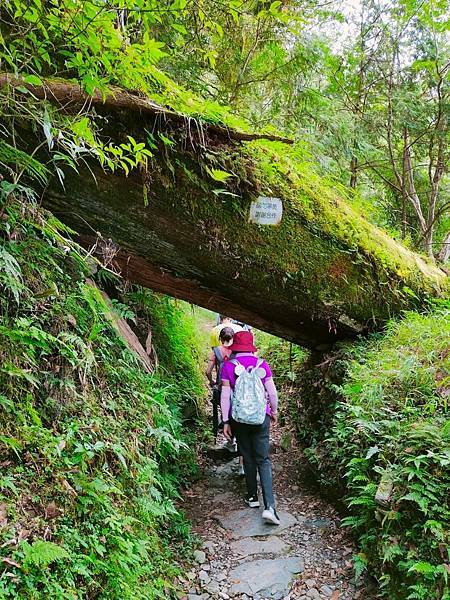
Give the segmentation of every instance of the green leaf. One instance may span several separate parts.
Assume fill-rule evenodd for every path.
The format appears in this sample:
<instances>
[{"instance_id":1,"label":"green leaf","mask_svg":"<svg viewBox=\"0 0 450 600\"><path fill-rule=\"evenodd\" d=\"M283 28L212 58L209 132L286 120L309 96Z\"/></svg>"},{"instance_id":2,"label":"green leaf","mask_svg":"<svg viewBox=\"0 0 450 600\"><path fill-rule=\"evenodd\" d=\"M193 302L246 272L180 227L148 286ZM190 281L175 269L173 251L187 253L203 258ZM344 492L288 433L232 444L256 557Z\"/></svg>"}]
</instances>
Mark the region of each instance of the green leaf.
<instances>
[{"instance_id":1,"label":"green leaf","mask_svg":"<svg viewBox=\"0 0 450 600\"><path fill-rule=\"evenodd\" d=\"M217 189L213 189L212 191L216 196L225 195L233 197L239 197L237 194L233 193L221 188Z\"/></svg>"},{"instance_id":2,"label":"green leaf","mask_svg":"<svg viewBox=\"0 0 450 600\"><path fill-rule=\"evenodd\" d=\"M11 449L15 451L20 451L22 448L22 444L18 439L1 435L0 436L0 443L4 444L6 447Z\"/></svg>"},{"instance_id":3,"label":"green leaf","mask_svg":"<svg viewBox=\"0 0 450 600\"><path fill-rule=\"evenodd\" d=\"M379 447L376 445L371 447L370 447L367 452L365 457L367 461L369 459L380 451Z\"/></svg>"},{"instance_id":4,"label":"green leaf","mask_svg":"<svg viewBox=\"0 0 450 600\"><path fill-rule=\"evenodd\" d=\"M22 543L21 548L24 552L24 565L27 566L46 567L54 561L70 557L69 553L62 547L52 542L41 540L37 540L31 545L26 542Z\"/></svg>"},{"instance_id":5,"label":"green leaf","mask_svg":"<svg viewBox=\"0 0 450 600\"><path fill-rule=\"evenodd\" d=\"M413 572L420 573L426 575L434 575L436 568L437 567L428 562L422 561L416 563L409 568L409 572Z\"/></svg>"},{"instance_id":6,"label":"green leaf","mask_svg":"<svg viewBox=\"0 0 450 600\"><path fill-rule=\"evenodd\" d=\"M211 170L210 168L206 166L206 170L213 180L224 183L228 178L233 176L232 174L225 171L213 168Z\"/></svg>"},{"instance_id":7,"label":"green leaf","mask_svg":"<svg viewBox=\"0 0 450 600\"><path fill-rule=\"evenodd\" d=\"M402 291L403 289L403 292L413 298L418 299L418 297L411 288L407 286L403 286Z\"/></svg>"},{"instance_id":8,"label":"green leaf","mask_svg":"<svg viewBox=\"0 0 450 600\"><path fill-rule=\"evenodd\" d=\"M269 9L269 12L273 14L278 14L279 11L278 10L282 4L281 0L276 0L272 2Z\"/></svg>"},{"instance_id":9,"label":"green leaf","mask_svg":"<svg viewBox=\"0 0 450 600\"><path fill-rule=\"evenodd\" d=\"M366 554L361 552L353 556L353 564L355 572L355 580L359 580L362 574L367 568L368 564L368 560Z\"/></svg>"},{"instance_id":10,"label":"green leaf","mask_svg":"<svg viewBox=\"0 0 450 600\"><path fill-rule=\"evenodd\" d=\"M174 141L164 135L160 132L158 135L165 145L172 146L174 145Z\"/></svg>"},{"instance_id":11,"label":"green leaf","mask_svg":"<svg viewBox=\"0 0 450 600\"><path fill-rule=\"evenodd\" d=\"M0 247L0 284L5 288L10 290L17 304L19 303L20 296L20 292L24 289L22 273L20 266L16 259L7 251L5 247Z\"/></svg>"},{"instance_id":12,"label":"green leaf","mask_svg":"<svg viewBox=\"0 0 450 600\"><path fill-rule=\"evenodd\" d=\"M38 387L39 381L37 377L30 372L30 370L26 370L16 366L10 363L5 363L0 369L0 371L4 373L10 377L16 377L20 379L24 379L28 382L35 387Z\"/></svg>"},{"instance_id":13,"label":"green leaf","mask_svg":"<svg viewBox=\"0 0 450 600\"><path fill-rule=\"evenodd\" d=\"M42 85L42 81L38 76L31 74L27 75L24 75L23 78L24 82L33 85L38 86Z\"/></svg>"}]
</instances>

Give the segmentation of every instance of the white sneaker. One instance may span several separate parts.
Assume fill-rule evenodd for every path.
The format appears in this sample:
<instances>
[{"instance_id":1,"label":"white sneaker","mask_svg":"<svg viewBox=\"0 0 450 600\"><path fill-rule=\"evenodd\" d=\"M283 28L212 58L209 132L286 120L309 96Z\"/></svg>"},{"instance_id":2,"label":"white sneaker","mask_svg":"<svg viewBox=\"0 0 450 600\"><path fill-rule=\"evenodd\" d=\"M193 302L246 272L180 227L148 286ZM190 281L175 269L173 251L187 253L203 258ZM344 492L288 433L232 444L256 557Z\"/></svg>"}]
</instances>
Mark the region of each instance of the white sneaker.
<instances>
[{"instance_id":1,"label":"white sneaker","mask_svg":"<svg viewBox=\"0 0 450 600\"><path fill-rule=\"evenodd\" d=\"M254 508L259 508L260 504L257 496L246 496L245 498L245 502L247 503L249 507Z\"/></svg>"},{"instance_id":2,"label":"white sneaker","mask_svg":"<svg viewBox=\"0 0 450 600\"><path fill-rule=\"evenodd\" d=\"M263 520L268 523L276 525L280 525L281 522L274 507L270 506L263 511L262 516Z\"/></svg>"},{"instance_id":3,"label":"white sneaker","mask_svg":"<svg viewBox=\"0 0 450 600\"><path fill-rule=\"evenodd\" d=\"M236 442L233 442L228 440L223 444L223 448L227 449L228 451L233 453L237 452L237 446Z\"/></svg>"},{"instance_id":4,"label":"white sneaker","mask_svg":"<svg viewBox=\"0 0 450 600\"><path fill-rule=\"evenodd\" d=\"M238 472L239 476L245 476L245 471L243 465L241 465L239 466L239 470Z\"/></svg>"}]
</instances>

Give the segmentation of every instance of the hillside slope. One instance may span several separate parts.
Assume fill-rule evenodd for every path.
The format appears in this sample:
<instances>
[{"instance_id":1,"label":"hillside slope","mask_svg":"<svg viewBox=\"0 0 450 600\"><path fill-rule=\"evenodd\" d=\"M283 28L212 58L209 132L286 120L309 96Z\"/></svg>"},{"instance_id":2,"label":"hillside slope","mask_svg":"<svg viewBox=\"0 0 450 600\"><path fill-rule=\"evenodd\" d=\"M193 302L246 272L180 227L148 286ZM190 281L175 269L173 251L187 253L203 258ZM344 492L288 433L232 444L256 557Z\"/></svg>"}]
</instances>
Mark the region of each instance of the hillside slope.
<instances>
[{"instance_id":1,"label":"hillside slope","mask_svg":"<svg viewBox=\"0 0 450 600\"><path fill-rule=\"evenodd\" d=\"M167 598L173 595L171 584L177 566L169 543L185 542L188 529L174 507L178 487L195 466L195 458L186 443L190 435L182 423L182 411L192 412L203 393L202 380L197 367L198 356L189 316L170 300L137 288L126 288L109 272L101 269L95 276L99 285L118 291L112 309L131 323L138 322L142 331L151 332L152 360L158 355L160 367L149 374L111 325L110 311L98 289L87 280L87 263L76 247L63 239L64 232L52 216L10 197L3 209L0 230L0 519L0 598L60 599L103 598L108 599ZM180 545L177 558L184 554Z\"/></svg>"},{"instance_id":2,"label":"hillside slope","mask_svg":"<svg viewBox=\"0 0 450 600\"><path fill-rule=\"evenodd\" d=\"M298 349L291 352L291 362L286 347L273 340L268 352L287 402L284 407L285 418L292 426L302 443L310 470L325 492L340 504L349 515L344 522L353 529L361 550L353 559L357 576L366 570L380 582L380 597L392 600L448 600L450 596L449 580L450 518L449 490L450 486L450 429L448 400L450 393L450 315L448 302L443 302L422 313L408 312L402 320L391 322L386 331L356 344L346 344L325 355L312 355L305 359L305 353Z\"/></svg>"}]
</instances>

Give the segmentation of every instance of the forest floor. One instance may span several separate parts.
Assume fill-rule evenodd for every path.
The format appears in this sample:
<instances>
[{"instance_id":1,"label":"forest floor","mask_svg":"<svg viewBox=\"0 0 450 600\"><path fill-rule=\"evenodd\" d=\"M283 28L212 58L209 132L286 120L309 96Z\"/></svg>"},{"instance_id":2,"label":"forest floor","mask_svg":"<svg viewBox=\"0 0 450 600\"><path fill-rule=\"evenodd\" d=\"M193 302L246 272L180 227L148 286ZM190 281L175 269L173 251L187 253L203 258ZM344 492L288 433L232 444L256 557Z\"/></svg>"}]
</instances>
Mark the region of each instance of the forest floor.
<instances>
[{"instance_id":1,"label":"forest floor","mask_svg":"<svg viewBox=\"0 0 450 600\"><path fill-rule=\"evenodd\" d=\"M346 530L340 527L340 517L335 509L302 481L301 474L303 465L301 450L291 446L287 452L280 447L280 428L272 434L271 452L277 507L281 520L281 526L264 525L261 519L262 508L247 508L244 502L245 488L245 477L239 476L237 458L232 458L217 447L201 459L202 476L183 495L181 507L192 522L194 531L202 541L202 549L195 552L196 563L180 581L185 591L184 599L199 600L235 598L241 600L305 600L330 598L334 600L367 600L377 598L362 581L356 584L351 559L356 550Z\"/></svg>"}]
</instances>

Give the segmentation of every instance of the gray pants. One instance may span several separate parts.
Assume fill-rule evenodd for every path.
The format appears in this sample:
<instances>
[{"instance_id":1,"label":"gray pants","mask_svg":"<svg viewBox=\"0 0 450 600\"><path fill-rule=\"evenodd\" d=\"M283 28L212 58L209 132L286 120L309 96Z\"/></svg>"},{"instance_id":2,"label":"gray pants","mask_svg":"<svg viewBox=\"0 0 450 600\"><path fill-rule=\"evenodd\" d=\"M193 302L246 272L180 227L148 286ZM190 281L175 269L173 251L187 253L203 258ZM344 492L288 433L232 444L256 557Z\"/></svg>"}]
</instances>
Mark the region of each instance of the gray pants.
<instances>
[{"instance_id":1,"label":"gray pants","mask_svg":"<svg viewBox=\"0 0 450 600\"><path fill-rule=\"evenodd\" d=\"M239 449L243 457L244 464L248 496L257 496L257 470L259 473L265 508L271 506L275 507L272 482L272 468L269 456L269 442L270 418L267 414L263 425L250 425L244 424L234 421L231 423L233 432L237 440Z\"/></svg>"}]
</instances>

